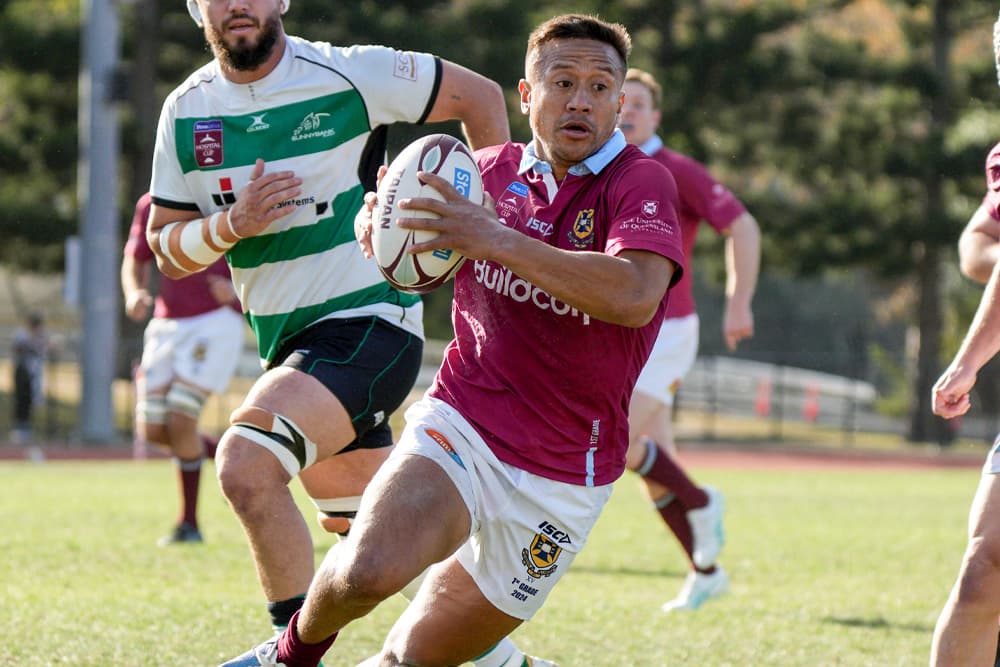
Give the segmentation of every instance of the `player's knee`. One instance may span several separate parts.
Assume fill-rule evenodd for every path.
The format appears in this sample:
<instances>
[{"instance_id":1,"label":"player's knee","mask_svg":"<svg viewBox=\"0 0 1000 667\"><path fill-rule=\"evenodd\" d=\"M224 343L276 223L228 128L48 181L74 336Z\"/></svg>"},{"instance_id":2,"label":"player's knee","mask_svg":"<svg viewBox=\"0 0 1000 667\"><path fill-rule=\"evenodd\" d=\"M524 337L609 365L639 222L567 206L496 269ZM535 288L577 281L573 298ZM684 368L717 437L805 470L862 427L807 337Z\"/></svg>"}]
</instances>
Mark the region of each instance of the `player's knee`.
<instances>
[{"instance_id":1,"label":"player's knee","mask_svg":"<svg viewBox=\"0 0 1000 667\"><path fill-rule=\"evenodd\" d=\"M163 447L169 448L170 443L168 431L166 425L162 423L143 423L139 429L140 436L148 442Z\"/></svg>"},{"instance_id":2,"label":"player's knee","mask_svg":"<svg viewBox=\"0 0 1000 667\"><path fill-rule=\"evenodd\" d=\"M340 591L347 591L355 604L361 606L377 604L398 592L413 579L412 575L402 575L397 563L381 549L371 549L360 551L353 549L344 549L337 561L336 577ZM345 542L342 547L349 543Z\"/></svg>"},{"instance_id":3,"label":"player's knee","mask_svg":"<svg viewBox=\"0 0 1000 667\"><path fill-rule=\"evenodd\" d=\"M337 534L343 537L347 535L359 508L360 502L360 496L324 499L311 499L318 510L317 519L321 527L328 532Z\"/></svg>"},{"instance_id":4,"label":"player's knee","mask_svg":"<svg viewBox=\"0 0 1000 667\"><path fill-rule=\"evenodd\" d=\"M332 517L328 516L322 512L318 512L316 517L321 528L327 532L343 536L348 534L351 524L349 519L341 517Z\"/></svg>"},{"instance_id":5,"label":"player's knee","mask_svg":"<svg viewBox=\"0 0 1000 667\"><path fill-rule=\"evenodd\" d=\"M972 539L968 545L959 579L958 596L960 604L980 606L987 606L991 610L996 609L1000 612L1000 540L985 538L980 536Z\"/></svg>"},{"instance_id":6,"label":"player's knee","mask_svg":"<svg viewBox=\"0 0 1000 667\"><path fill-rule=\"evenodd\" d=\"M269 452L285 471L290 479L298 475L301 470L313 464L317 456L317 445L288 417L254 406L242 406L231 414L229 430L232 434Z\"/></svg>"},{"instance_id":7,"label":"player's knee","mask_svg":"<svg viewBox=\"0 0 1000 667\"><path fill-rule=\"evenodd\" d=\"M165 405L168 416L172 414L180 415L197 421L208 397L206 393L192 387L176 383L169 388L165 398Z\"/></svg>"},{"instance_id":8,"label":"player's knee","mask_svg":"<svg viewBox=\"0 0 1000 667\"><path fill-rule=\"evenodd\" d=\"M146 395L137 402L135 415L139 426L140 435L149 442L159 445L165 446L169 445L169 437L166 424L166 415L167 411L165 395Z\"/></svg>"}]
</instances>

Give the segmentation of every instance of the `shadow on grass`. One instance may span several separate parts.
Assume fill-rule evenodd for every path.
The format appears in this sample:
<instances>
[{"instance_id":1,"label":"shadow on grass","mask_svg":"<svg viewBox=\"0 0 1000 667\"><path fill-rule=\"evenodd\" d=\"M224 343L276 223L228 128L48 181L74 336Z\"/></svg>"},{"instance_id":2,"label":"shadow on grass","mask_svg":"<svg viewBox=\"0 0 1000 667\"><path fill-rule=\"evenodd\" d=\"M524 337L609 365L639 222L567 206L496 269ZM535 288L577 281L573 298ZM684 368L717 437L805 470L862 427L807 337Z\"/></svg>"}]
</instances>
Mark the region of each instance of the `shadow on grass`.
<instances>
[{"instance_id":1,"label":"shadow on grass","mask_svg":"<svg viewBox=\"0 0 1000 667\"><path fill-rule=\"evenodd\" d=\"M848 627L875 629L892 629L923 633L928 633L933 631L933 626L929 626L921 624L894 624L882 617L869 618L853 617L842 617L828 616L821 619L822 623L833 624Z\"/></svg>"},{"instance_id":2,"label":"shadow on grass","mask_svg":"<svg viewBox=\"0 0 1000 667\"><path fill-rule=\"evenodd\" d=\"M617 576L621 575L651 578L659 578L682 579L687 576L687 571L674 571L650 570L622 567L611 567L587 566L574 563L571 570L574 573L582 573L606 576Z\"/></svg>"}]
</instances>

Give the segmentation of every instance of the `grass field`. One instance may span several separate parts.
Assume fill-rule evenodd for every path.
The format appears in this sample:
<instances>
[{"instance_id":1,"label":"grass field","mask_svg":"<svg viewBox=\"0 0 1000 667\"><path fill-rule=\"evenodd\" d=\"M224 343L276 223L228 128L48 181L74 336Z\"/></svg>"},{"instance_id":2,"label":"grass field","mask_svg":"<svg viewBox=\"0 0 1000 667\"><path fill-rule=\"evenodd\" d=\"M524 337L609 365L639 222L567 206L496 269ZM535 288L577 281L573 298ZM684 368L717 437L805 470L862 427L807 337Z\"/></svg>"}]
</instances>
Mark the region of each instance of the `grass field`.
<instances>
[{"instance_id":1,"label":"grass field","mask_svg":"<svg viewBox=\"0 0 1000 667\"><path fill-rule=\"evenodd\" d=\"M525 649L569 667L926 665L932 627L953 579L964 544L965 518L979 474L973 470L812 470L782 471L740 470L711 467L693 470L699 480L720 486L727 493L727 545L722 561L733 581L732 594L688 615L663 615L658 607L680 587L685 571L679 549L642 498L635 476L624 477L585 549L539 615L514 635ZM203 483L202 521L206 545L160 549L154 542L169 526L174 512L175 480L168 461L0 465L0 626L6 636L0 666L212 666L267 637L269 628L242 532L218 493L209 464ZM347 629L325 661L328 667L352 666L375 651L404 603L397 597ZM317 529L314 534L318 559L332 540ZM300 504L312 523L313 510L295 486Z\"/></svg>"}]
</instances>

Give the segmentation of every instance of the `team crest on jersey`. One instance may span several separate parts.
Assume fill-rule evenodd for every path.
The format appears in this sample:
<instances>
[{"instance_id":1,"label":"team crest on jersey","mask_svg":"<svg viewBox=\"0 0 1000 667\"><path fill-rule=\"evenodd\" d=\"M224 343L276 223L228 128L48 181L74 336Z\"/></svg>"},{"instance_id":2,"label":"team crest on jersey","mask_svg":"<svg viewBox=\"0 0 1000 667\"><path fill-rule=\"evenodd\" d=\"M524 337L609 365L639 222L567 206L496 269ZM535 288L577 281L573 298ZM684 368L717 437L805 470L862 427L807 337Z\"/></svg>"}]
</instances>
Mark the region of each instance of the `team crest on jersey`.
<instances>
[{"instance_id":1,"label":"team crest on jersey","mask_svg":"<svg viewBox=\"0 0 1000 667\"><path fill-rule=\"evenodd\" d=\"M206 360L207 354L207 346L204 342L199 342L192 351L192 359L197 362L202 362Z\"/></svg>"},{"instance_id":2,"label":"team crest on jersey","mask_svg":"<svg viewBox=\"0 0 1000 667\"><path fill-rule=\"evenodd\" d=\"M217 167L223 164L224 158L223 125L221 120L196 121L193 128L193 139L196 164L202 168Z\"/></svg>"},{"instance_id":3,"label":"team crest on jersey","mask_svg":"<svg viewBox=\"0 0 1000 667\"><path fill-rule=\"evenodd\" d=\"M659 205L658 201L646 200L642 202L642 212L644 216L650 218L654 217L658 213Z\"/></svg>"},{"instance_id":4,"label":"team crest on jersey","mask_svg":"<svg viewBox=\"0 0 1000 667\"><path fill-rule=\"evenodd\" d=\"M530 576L537 579L549 576L555 572L558 566L556 562L563 550L555 542L545 535L539 533L534 536L529 547L522 550L522 562Z\"/></svg>"},{"instance_id":5,"label":"team crest on jersey","mask_svg":"<svg viewBox=\"0 0 1000 667\"><path fill-rule=\"evenodd\" d=\"M455 449L448 439L438 431L427 428L429 429L424 429L426 434L440 446L459 466L465 469L465 465Z\"/></svg>"},{"instance_id":6,"label":"team crest on jersey","mask_svg":"<svg viewBox=\"0 0 1000 667\"><path fill-rule=\"evenodd\" d=\"M569 242L577 248L584 248L592 246L593 242L594 228L594 209L585 209L579 211L575 221L568 235Z\"/></svg>"},{"instance_id":7,"label":"team crest on jersey","mask_svg":"<svg viewBox=\"0 0 1000 667\"><path fill-rule=\"evenodd\" d=\"M236 196L231 179L230 177L218 178L220 192L212 192L213 202L218 206L230 206L236 203Z\"/></svg>"}]
</instances>

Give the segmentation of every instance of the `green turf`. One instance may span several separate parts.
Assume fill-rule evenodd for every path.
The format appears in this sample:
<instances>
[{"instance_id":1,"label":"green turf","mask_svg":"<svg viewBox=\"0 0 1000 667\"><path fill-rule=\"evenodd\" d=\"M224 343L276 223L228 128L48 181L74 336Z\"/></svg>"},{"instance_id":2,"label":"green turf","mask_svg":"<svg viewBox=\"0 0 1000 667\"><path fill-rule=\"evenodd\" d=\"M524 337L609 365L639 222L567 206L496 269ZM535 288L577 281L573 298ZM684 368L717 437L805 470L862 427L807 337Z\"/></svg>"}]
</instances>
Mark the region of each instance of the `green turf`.
<instances>
[{"instance_id":1,"label":"green turf","mask_svg":"<svg viewBox=\"0 0 1000 667\"><path fill-rule=\"evenodd\" d=\"M685 571L678 547L643 500L633 475L623 478L586 548L538 616L514 636L530 652L559 661L562 667L744 666L925 665L933 626L956 571L963 547L967 510L979 475L973 470L778 472L695 469L698 480L715 484L727 493L727 544L722 560L733 581L732 594L688 615L662 615L658 607L680 587ZM148 666L214 665L265 638L270 632L242 532L220 498L209 465L203 484L202 524L207 544L158 549L154 541L169 527L174 509L175 481L168 461L137 463L0 463L0 624L5 636L0 665ZM403 604L397 597L346 630L325 661L328 667L352 666L375 651ZM317 558L331 541L317 530ZM300 503L312 523L313 512L298 490Z\"/></svg>"}]
</instances>

